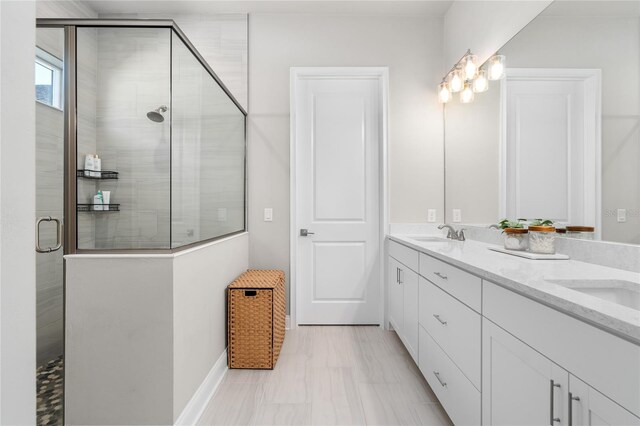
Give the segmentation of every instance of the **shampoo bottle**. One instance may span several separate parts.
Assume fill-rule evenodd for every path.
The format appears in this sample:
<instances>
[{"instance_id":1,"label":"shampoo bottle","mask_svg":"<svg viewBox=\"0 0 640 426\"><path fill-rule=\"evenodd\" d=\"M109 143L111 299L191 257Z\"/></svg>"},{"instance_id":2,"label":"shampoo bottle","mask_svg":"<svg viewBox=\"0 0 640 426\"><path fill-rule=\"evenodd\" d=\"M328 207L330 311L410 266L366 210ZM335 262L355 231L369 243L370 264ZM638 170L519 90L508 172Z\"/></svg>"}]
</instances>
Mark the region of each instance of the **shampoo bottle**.
<instances>
[{"instance_id":1,"label":"shampoo bottle","mask_svg":"<svg viewBox=\"0 0 640 426\"><path fill-rule=\"evenodd\" d=\"M101 160L98 156L97 154L96 154L93 161L94 161L93 168L96 172L94 173L93 174L94 177L101 177Z\"/></svg>"},{"instance_id":2,"label":"shampoo bottle","mask_svg":"<svg viewBox=\"0 0 640 426\"><path fill-rule=\"evenodd\" d=\"M84 176L88 176L86 177L92 176L92 170L94 170L94 156L90 154L85 156L84 169Z\"/></svg>"},{"instance_id":3,"label":"shampoo bottle","mask_svg":"<svg viewBox=\"0 0 640 426\"><path fill-rule=\"evenodd\" d=\"M102 211L103 209L103 200L102 193L103 192L99 191L98 192L93 198L93 210L96 211Z\"/></svg>"}]
</instances>

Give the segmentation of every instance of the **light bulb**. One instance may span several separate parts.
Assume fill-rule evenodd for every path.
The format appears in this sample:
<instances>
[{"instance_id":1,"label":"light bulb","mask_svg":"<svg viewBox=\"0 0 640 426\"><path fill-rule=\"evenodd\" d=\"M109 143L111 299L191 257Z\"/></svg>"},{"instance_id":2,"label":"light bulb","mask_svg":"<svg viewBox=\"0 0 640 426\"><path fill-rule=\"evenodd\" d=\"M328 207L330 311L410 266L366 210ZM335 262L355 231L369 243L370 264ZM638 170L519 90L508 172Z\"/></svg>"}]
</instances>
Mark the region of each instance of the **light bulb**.
<instances>
[{"instance_id":1,"label":"light bulb","mask_svg":"<svg viewBox=\"0 0 640 426\"><path fill-rule=\"evenodd\" d=\"M488 91L489 83L487 77L487 73L485 69L480 69L477 76L473 81L473 91L476 93L480 93Z\"/></svg>"},{"instance_id":2,"label":"light bulb","mask_svg":"<svg viewBox=\"0 0 640 426\"><path fill-rule=\"evenodd\" d=\"M498 80L502 79L505 75L505 55L495 55L489 59L489 66L488 64L489 75L488 76L489 80Z\"/></svg>"},{"instance_id":3,"label":"light bulb","mask_svg":"<svg viewBox=\"0 0 640 426\"><path fill-rule=\"evenodd\" d=\"M442 103L446 103L450 101L452 97L451 90L450 92L449 85L445 82L443 82L439 84L438 89L438 97L440 102Z\"/></svg>"},{"instance_id":4,"label":"light bulb","mask_svg":"<svg viewBox=\"0 0 640 426\"><path fill-rule=\"evenodd\" d=\"M465 82L463 90L460 93L460 99L461 103L465 103L465 104L473 102L474 98L474 93L472 89L471 85L469 82Z\"/></svg>"},{"instance_id":5,"label":"light bulb","mask_svg":"<svg viewBox=\"0 0 640 426\"><path fill-rule=\"evenodd\" d=\"M465 80L470 80L475 77L478 70L477 61L477 56L470 54L463 58L462 62L464 73Z\"/></svg>"},{"instance_id":6,"label":"light bulb","mask_svg":"<svg viewBox=\"0 0 640 426\"><path fill-rule=\"evenodd\" d=\"M451 92L456 93L460 92L463 88L464 84L464 79L463 79L461 70L457 67L450 75L449 83L449 87L451 91Z\"/></svg>"}]
</instances>

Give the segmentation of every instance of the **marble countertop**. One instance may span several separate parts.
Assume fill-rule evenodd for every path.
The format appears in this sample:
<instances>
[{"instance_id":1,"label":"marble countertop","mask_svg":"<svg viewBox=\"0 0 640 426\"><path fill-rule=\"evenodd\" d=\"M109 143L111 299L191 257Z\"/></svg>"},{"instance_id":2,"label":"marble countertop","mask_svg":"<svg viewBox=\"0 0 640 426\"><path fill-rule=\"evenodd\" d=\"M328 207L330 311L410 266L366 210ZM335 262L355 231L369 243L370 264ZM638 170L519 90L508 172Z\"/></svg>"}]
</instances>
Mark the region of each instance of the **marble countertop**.
<instances>
[{"instance_id":1,"label":"marble countertop","mask_svg":"<svg viewBox=\"0 0 640 426\"><path fill-rule=\"evenodd\" d=\"M450 240L435 242L423 242L412 239L410 235L391 234L390 239L448 263L501 286L517 292L626 339L636 344L640 344L640 311L635 309L580 292L554 282L558 280L569 280L578 284L587 280L626 281L638 286L640 292L640 274L633 272L572 260L531 260L489 250L490 244L472 240L462 242Z\"/></svg>"}]
</instances>

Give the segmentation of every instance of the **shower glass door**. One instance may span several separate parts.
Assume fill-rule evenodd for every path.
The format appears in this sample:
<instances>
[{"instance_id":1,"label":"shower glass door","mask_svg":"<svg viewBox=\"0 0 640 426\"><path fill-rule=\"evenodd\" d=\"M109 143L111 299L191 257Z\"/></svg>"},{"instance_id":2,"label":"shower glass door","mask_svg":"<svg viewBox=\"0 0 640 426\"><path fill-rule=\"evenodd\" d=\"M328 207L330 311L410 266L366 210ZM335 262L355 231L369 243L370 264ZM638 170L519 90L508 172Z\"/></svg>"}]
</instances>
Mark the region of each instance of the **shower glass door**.
<instances>
[{"instance_id":1,"label":"shower glass door","mask_svg":"<svg viewBox=\"0 0 640 426\"><path fill-rule=\"evenodd\" d=\"M63 404L64 306L64 283L62 235L64 188L64 110L63 88L64 28L37 28L36 34L35 81L36 125L36 215L35 219L37 233L36 260L37 392L37 423L51 425L62 424Z\"/></svg>"}]
</instances>

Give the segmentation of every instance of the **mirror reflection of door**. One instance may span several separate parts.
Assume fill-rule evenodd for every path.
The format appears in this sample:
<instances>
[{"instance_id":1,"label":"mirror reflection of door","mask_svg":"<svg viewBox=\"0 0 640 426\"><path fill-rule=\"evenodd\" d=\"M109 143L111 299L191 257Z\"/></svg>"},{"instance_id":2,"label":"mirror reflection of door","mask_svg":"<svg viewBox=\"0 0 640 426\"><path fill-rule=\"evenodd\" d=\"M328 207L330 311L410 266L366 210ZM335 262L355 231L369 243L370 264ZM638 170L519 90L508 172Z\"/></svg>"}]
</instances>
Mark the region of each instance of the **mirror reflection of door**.
<instances>
[{"instance_id":1,"label":"mirror reflection of door","mask_svg":"<svg viewBox=\"0 0 640 426\"><path fill-rule=\"evenodd\" d=\"M37 240L36 269L37 385L37 424L62 424L63 397L64 299L63 250L60 246L64 196L63 187L64 129L63 86L64 28L37 28L36 35L35 79L36 109L36 206Z\"/></svg>"},{"instance_id":2,"label":"mirror reflection of door","mask_svg":"<svg viewBox=\"0 0 640 426\"><path fill-rule=\"evenodd\" d=\"M501 216L513 218L541 218L550 219L560 225L575 224L594 227L600 231L600 162L600 70L560 69L509 69L502 88L502 124L503 130L501 199Z\"/></svg>"}]
</instances>

